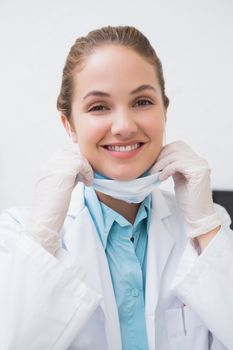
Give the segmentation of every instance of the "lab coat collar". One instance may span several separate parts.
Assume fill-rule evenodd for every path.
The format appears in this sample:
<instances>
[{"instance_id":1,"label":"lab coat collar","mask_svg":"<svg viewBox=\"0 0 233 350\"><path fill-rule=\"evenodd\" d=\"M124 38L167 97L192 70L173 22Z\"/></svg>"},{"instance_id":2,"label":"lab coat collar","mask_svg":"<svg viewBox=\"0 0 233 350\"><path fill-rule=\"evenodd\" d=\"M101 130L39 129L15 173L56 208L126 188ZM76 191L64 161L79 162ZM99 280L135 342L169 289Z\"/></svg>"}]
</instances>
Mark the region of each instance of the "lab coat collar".
<instances>
[{"instance_id":1,"label":"lab coat collar","mask_svg":"<svg viewBox=\"0 0 233 350\"><path fill-rule=\"evenodd\" d=\"M156 213L157 217L161 220L171 215L171 212L169 208L166 200L162 191L157 188L152 192L152 205L153 209Z\"/></svg>"},{"instance_id":2,"label":"lab coat collar","mask_svg":"<svg viewBox=\"0 0 233 350\"><path fill-rule=\"evenodd\" d=\"M76 217L79 212L85 207L84 188L84 184L80 182L79 182L75 188L73 190L67 215L71 216Z\"/></svg>"},{"instance_id":3,"label":"lab coat collar","mask_svg":"<svg viewBox=\"0 0 233 350\"><path fill-rule=\"evenodd\" d=\"M172 250L175 244L175 240L171 233L166 226L166 218L170 216L171 212L169 208L166 200L162 192L157 188L152 195L152 207L150 228L148 234L147 264L146 283L145 311L149 345L149 349L155 349L155 314L161 290L162 278L163 272L167 263Z\"/></svg>"}]
</instances>

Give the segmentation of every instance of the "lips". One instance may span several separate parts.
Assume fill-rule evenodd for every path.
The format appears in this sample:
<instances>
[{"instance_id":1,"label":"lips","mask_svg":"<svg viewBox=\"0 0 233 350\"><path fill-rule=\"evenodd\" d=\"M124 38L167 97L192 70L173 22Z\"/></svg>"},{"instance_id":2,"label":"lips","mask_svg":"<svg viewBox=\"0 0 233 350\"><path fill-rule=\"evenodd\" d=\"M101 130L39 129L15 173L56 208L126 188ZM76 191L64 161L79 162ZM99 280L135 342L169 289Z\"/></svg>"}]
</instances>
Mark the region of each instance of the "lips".
<instances>
[{"instance_id":1,"label":"lips","mask_svg":"<svg viewBox=\"0 0 233 350\"><path fill-rule=\"evenodd\" d=\"M103 148L108 156L121 160L125 160L133 158L139 153L140 153L143 146L144 146L145 142L134 140L126 142L114 142L107 144L102 145Z\"/></svg>"},{"instance_id":2,"label":"lips","mask_svg":"<svg viewBox=\"0 0 233 350\"><path fill-rule=\"evenodd\" d=\"M110 151L117 152L129 152L137 149L143 144L138 142L133 144L127 145L109 145L103 146L106 148Z\"/></svg>"}]
</instances>

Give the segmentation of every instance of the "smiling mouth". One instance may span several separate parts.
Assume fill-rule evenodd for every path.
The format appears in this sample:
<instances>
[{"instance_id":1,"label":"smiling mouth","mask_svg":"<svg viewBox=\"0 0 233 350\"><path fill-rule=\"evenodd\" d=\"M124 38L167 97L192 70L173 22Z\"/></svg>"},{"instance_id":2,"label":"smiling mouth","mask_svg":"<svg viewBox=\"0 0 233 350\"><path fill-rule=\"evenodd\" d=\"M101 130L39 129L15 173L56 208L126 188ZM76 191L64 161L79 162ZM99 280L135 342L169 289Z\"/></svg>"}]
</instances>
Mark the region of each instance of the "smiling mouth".
<instances>
[{"instance_id":1,"label":"smiling mouth","mask_svg":"<svg viewBox=\"0 0 233 350\"><path fill-rule=\"evenodd\" d=\"M139 148L144 144L142 143L138 143L140 142L130 145L124 145L126 146L120 145L109 145L103 146L110 151L117 152L129 152L135 150Z\"/></svg>"}]
</instances>

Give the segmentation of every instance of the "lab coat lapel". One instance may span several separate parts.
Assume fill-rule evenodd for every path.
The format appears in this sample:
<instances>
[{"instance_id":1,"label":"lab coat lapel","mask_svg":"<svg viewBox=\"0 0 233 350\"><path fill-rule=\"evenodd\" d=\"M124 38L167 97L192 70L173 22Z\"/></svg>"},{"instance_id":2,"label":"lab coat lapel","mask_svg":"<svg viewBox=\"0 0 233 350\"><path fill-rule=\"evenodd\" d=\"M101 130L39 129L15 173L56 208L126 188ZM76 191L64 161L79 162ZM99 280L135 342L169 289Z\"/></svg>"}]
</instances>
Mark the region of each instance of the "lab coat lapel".
<instances>
[{"instance_id":1,"label":"lab coat lapel","mask_svg":"<svg viewBox=\"0 0 233 350\"><path fill-rule=\"evenodd\" d=\"M172 249L174 245L174 240L171 234L166 228L165 223L166 218L171 215L170 211L162 194L157 188L153 193L152 196L151 222L148 234L147 266L146 281L146 302L145 309L147 329L148 335L149 349L155 349L155 313L158 301L160 291L162 275Z\"/></svg>"},{"instance_id":2,"label":"lab coat lapel","mask_svg":"<svg viewBox=\"0 0 233 350\"><path fill-rule=\"evenodd\" d=\"M67 249L75 258L82 268L84 277L84 282L103 297L100 305L104 313L106 322L106 333L109 349L114 350L119 350L121 347L121 340L120 331L117 308L111 280L111 277L105 252L98 236L96 229L89 212L84 203L84 195L83 186L79 186L73 195L68 213L68 215L75 216L74 220L70 227L66 233L64 240ZM77 214L77 208L79 211Z\"/></svg>"}]
</instances>

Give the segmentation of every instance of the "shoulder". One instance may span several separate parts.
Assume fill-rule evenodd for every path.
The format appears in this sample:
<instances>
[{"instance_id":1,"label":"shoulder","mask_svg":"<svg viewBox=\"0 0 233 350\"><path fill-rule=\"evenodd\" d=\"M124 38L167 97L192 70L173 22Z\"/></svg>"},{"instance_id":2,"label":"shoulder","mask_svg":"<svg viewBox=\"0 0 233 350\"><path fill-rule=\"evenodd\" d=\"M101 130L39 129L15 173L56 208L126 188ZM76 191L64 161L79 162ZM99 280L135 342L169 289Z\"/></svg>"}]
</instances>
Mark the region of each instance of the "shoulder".
<instances>
[{"instance_id":1,"label":"shoulder","mask_svg":"<svg viewBox=\"0 0 233 350\"><path fill-rule=\"evenodd\" d=\"M10 240L8 239L14 238L14 239L20 235L22 231L24 223L25 223L29 215L29 209L26 207L11 207L13 208L8 208L0 212L0 238Z\"/></svg>"},{"instance_id":2,"label":"shoulder","mask_svg":"<svg viewBox=\"0 0 233 350\"><path fill-rule=\"evenodd\" d=\"M228 229L231 224L231 218L226 209L222 206L216 203L214 203L215 210L219 217L223 226L223 227Z\"/></svg>"},{"instance_id":3,"label":"shoulder","mask_svg":"<svg viewBox=\"0 0 233 350\"><path fill-rule=\"evenodd\" d=\"M29 208L21 206L19 207L12 207L5 209L0 212L0 223L5 223L9 222L16 223L20 224L21 223L28 217L29 213Z\"/></svg>"}]
</instances>

